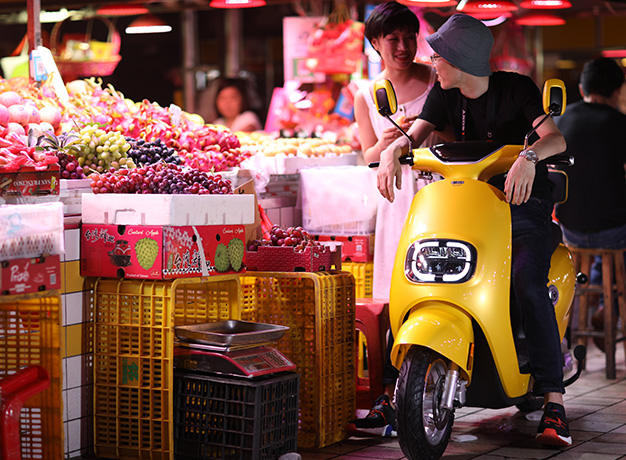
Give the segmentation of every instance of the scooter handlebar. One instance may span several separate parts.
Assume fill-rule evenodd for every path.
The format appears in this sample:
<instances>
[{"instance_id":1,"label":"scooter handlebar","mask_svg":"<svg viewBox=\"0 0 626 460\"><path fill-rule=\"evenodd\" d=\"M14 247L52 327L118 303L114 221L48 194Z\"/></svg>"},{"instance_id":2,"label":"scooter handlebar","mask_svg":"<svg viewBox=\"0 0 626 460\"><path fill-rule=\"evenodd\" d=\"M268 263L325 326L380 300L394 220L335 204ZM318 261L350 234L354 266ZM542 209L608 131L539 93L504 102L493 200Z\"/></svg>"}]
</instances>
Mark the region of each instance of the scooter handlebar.
<instances>
[{"instance_id":1,"label":"scooter handlebar","mask_svg":"<svg viewBox=\"0 0 626 460\"><path fill-rule=\"evenodd\" d=\"M408 155L404 155L398 159L400 164L405 164L413 166L414 162L413 156ZM380 162L372 162L368 164L368 167L373 168L377 168L380 164Z\"/></svg>"},{"instance_id":2,"label":"scooter handlebar","mask_svg":"<svg viewBox=\"0 0 626 460\"><path fill-rule=\"evenodd\" d=\"M548 165L556 165L573 166L575 161L573 156L565 154L557 154L549 157L545 160Z\"/></svg>"}]
</instances>

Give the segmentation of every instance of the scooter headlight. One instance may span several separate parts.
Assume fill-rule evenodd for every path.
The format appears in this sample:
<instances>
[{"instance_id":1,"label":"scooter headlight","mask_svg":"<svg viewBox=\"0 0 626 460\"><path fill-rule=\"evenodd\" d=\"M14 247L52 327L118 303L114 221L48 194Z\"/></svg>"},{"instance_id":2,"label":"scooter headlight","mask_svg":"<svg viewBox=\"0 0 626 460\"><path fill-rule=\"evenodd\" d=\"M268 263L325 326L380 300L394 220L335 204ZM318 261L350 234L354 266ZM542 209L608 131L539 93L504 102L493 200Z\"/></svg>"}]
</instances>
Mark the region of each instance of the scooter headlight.
<instances>
[{"instance_id":1,"label":"scooter headlight","mask_svg":"<svg viewBox=\"0 0 626 460\"><path fill-rule=\"evenodd\" d=\"M476 265L476 249L470 244L458 240L431 239L414 242L408 249L405 261L405 274L408 280L419 283L459 283L467 281L473 276Z\"/></svg>"}]
</instances>

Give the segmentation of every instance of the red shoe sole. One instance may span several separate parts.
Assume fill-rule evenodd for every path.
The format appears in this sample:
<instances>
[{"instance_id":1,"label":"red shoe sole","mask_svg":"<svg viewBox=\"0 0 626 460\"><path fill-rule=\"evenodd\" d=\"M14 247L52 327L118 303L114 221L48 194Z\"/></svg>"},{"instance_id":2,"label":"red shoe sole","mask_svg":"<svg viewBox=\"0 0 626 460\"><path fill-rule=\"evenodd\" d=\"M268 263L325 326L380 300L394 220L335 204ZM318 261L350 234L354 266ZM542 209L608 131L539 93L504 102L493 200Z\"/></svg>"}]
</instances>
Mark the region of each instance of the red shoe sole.
<instances>
[{"instance_id":1,"label":"red shoe sole","mask_svg":"<svg viewBox=\"0 0 626 460\"><path fill-rule=\"evenodd\" d=\"M571 438L569 440L565 440L558 435L554 429L547 428L543 433L537 435L536 439L541 443L545 445L555 446L562 447L567 447L572 445Z\"/></svg>"}]
</instances>

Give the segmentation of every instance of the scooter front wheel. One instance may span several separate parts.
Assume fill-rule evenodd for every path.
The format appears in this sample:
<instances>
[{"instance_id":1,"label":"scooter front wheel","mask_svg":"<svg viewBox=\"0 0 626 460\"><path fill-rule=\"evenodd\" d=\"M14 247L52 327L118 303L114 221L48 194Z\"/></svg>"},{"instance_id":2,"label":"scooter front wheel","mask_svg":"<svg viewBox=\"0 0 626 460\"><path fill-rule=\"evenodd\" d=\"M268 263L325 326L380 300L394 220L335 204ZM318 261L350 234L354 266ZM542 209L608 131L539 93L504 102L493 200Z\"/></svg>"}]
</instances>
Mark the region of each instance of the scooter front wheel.
<instances>
[{"instance_id":1,"label":"scooter front wheel","mask_svg":"<svg viewBox=\"0 0 626 460\"><path fill-rule=\"evenodd\" d=\"M403 452L409 460L422 460L439 459L443 454L447 446L451 433L454 420L454 412L446 410L441 407L442 398L448 366L441 356L429 349L414 346L408 352L403 362L397 382L395 395L397 414L398 441Z\"/></svg>"}]
</instances>

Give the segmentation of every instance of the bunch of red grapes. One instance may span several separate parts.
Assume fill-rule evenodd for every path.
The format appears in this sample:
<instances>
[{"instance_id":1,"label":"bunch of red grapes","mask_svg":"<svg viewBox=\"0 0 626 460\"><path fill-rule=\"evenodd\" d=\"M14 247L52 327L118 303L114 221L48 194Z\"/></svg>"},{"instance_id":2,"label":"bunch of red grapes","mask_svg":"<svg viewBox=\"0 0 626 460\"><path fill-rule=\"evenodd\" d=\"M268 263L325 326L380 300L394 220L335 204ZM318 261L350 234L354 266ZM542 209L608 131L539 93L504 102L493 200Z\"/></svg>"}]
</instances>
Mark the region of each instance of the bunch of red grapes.
<instances>
[{"instance_id":1,"label":"bunch of red grapes","mask_svg":"<svg viewBox=\"0 0 626 460\"><path fill-rule=\"evenodd\" d=\"M61 179L85 179L86 177L83 170L75 156L61 151L56 152L60 169Z\"/></svg>"},{"instance_id":2,"label":"bunch of red grapes","mask_svg":"<svg viewBox=\"0 0 626 460\"><path fill-rule=\"evenodd\" d=\"M322 245L316 240L305 230L300 226L293 226L285 229L275 224L270 230L268 235L265 239L251 241L248 246L248 251L256 251L261 246L294 247L296 251L303 252L308 248L321 247Z\"/></svg>"},{"instance_id":3,"label":"bunch of red grapes","mask_svg":"<svg viewBox=\"0 0 626 460\"><path fill-rule=\"evenodd\" d=\"M233 194L232 185L230 180L219 175L214 175L174 164L161 162L132 169L111 169L108 173L91 175L92 181L91 186L94 193L166 194Z\"/></svg>"}]
</instances>

